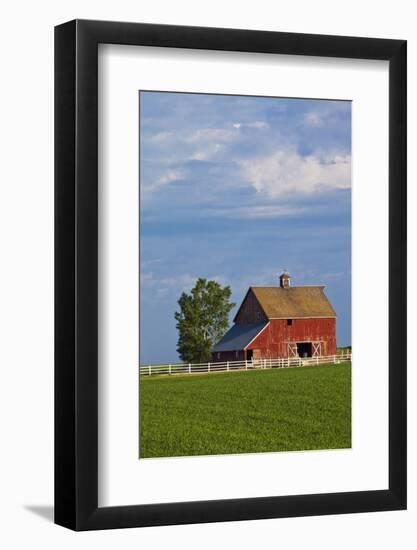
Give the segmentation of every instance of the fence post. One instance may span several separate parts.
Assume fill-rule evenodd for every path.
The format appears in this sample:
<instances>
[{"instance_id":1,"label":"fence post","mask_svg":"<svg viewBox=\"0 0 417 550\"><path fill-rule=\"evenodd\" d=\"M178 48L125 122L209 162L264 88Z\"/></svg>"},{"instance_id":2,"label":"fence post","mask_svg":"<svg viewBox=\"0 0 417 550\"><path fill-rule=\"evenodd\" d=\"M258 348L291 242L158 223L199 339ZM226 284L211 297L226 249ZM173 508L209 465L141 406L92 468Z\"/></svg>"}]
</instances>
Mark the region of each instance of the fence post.
<instances>
[{"instance_id":1,"label":"fence post","mask_svg":"<svg viewBox=\"0 0 417 550\"><path fill-rule=\"evenodd\" d=\"M188 367L188 371L190 375L191 373L191 363L189 363Z\"/></svg>"},{"instance_id":2,"label":"fence post","mask_svg":"<svg viewBox=\"0 0 417 550\"><path fill-rule=\"evenodd\" d=\"M316 356L316 365L318 365L318 356Z\"/></svg>"},{"instance_id":3,"label":"fence post","mask_svg":"<svg viewBox=\"0 0 417 550\"><path fill-rule=\"evenodd\" d=\"M151 366L148 366L148 373L150 377L151 374Z\"/></svg>"},{"instance_id":4,"label":"fence post","mask_svg":"<svg viewBox=\"0 0 417 550\"><path fill-rule=\"evenodd\" d=\"M289 355L287 358L287 367L289 367L290 361Z\"/></svg>"},{"instance_id":5,"label":"fence post","mask_svg":"<svg viewBox=\"0 0 417 550\"><path fill-rule=\"evenodd\" d=\"M245 369L246 371L248 367L247 366L247 361L245 358Z\"/></svg>"},{"instance_id":6,"label":"fence post","mask_svg":"<svg viewBox=\"0 0 417 550\"><path fill-rule=\"evenodd\" d=\"M208 372L210 372L210 363L208 363Z\"/></svg>"},{"instance_id":7,"label":"fence post","mask_svg":"<svg viewBox=\"0 0 417 550\"><path fill-rule=\"evenodd\" d=\"M227 371L229 371L229 361L227 361Z\"/></svg>"},{"instance_id":8,"label":"fence post","mask_svg":"<svg viewBox=\"0 0 417 550\"><path fill-rule=\"evenodd\" d=\"M172 364L169 364L169 374L170 376L172 372L171 365Z\"/></svg>"},{"instance_id":9,"label":"fence post","mask_svg":"<svg viewBox=\"0 0 417 550\"><path fill-rule=\"evenodd\" d=\"M335 356L334 354L333 359L334 364L336 364L336 354Z\"/></svg>"}]
</instances>

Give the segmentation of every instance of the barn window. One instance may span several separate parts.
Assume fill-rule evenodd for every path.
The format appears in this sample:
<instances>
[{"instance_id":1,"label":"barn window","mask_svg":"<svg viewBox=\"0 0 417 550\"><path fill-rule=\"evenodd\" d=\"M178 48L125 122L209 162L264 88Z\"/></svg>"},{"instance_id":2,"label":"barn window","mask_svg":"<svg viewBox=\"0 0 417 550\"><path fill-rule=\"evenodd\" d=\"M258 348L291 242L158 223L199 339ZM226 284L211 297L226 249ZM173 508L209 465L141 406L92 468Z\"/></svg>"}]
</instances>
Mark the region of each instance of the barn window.
<instances>
[{"instance_id":1,"label":"barn window","mask_svg":"<svg viewBox=\"0 0 417 550\"><path fill-rule=\"evenodd\" d=\"M236 360L239 356L239 352L237 351L235 351L235 354Z\"/></svg>"},{"instance_id":2,"label":"barn window","mask_svg":"<svg viewBox=\"0 0 417 550\"><path fill-rule=\"evenodd\" d=\"M287 319L287 326L292 326L293 322L293 320L291 319Z\"/></svg>"},{"instance_id":3,"label":"barn window","mask_svg":"<svg viewBox=\"0 0 417 550\"><path fill-rule=\"evenodd\" d=\"M217 354L217 359L220 359L220 355L221 355L219 351Z\"/></svg>"}]
</instances>

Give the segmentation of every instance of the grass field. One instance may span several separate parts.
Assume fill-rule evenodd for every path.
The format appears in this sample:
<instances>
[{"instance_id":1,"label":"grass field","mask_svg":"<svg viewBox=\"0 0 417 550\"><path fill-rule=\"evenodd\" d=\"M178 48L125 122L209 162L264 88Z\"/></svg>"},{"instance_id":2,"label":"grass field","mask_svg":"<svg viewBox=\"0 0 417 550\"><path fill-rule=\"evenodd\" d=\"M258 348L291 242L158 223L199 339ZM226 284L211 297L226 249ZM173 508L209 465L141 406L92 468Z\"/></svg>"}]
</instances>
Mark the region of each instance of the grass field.
<instances>
[{"instance_id":1,"label":"grass field","mask_svg":"<svg viewBox=\"0 0 417 550\"><path fill-rule=\"evenodd\" d=\"M294 368L191 375L140 377L140 457L180 456L346 448L351 447L351 363Z\"/></svg>"}]
</instances>

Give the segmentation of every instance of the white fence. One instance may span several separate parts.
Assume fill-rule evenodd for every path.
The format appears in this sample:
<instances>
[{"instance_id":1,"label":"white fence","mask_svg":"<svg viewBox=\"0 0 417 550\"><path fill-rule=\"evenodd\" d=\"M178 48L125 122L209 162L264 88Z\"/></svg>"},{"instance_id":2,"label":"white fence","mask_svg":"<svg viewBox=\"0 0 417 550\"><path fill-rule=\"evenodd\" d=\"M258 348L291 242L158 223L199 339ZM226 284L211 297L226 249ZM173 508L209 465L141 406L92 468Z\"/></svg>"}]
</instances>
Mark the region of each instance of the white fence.
<instances>
[{"instance_id":1,"label":"white fence","mask_svg":"<svg viewBox=\"0 0 417 550\"><path fill-rule=\"evenodd\" d=\"M204 363L186 363L151 365L140 365L139 370L141 375L163 375L209 373L215 372L279 368L287 368L323 364L328 363L339 364L345 361L351 361L351 352L337 355L325 356L319 356L306 358L294 357L271 359L255 359L244 361L235 361Z\"/></svg>"}]
</instances>

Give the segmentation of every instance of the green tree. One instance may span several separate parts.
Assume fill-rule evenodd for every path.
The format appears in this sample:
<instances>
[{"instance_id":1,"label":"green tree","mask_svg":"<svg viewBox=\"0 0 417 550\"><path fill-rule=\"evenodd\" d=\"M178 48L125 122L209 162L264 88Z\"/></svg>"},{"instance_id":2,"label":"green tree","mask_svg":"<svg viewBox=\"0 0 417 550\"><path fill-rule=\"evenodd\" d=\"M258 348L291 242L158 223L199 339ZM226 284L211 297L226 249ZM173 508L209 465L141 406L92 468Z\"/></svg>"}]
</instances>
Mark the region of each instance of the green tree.
<instances>
[{"instance_id":1,"label":"green tree","mask_svg":"<svg viewBox=\"0 0 417 550\"><path fill-rule=\"evenodd\" d=\"M209 361L211 356L211 347L227 332L229 321L228 317L230 311L236 304L229 301L231 296L231 290L229 286L222 287L217 281L198 278L190 294L183 292L178 301L180 308L175 314L179 335L177 349L182 361L196 363Z\"/></svg>"}]
</instances>

